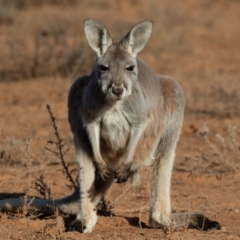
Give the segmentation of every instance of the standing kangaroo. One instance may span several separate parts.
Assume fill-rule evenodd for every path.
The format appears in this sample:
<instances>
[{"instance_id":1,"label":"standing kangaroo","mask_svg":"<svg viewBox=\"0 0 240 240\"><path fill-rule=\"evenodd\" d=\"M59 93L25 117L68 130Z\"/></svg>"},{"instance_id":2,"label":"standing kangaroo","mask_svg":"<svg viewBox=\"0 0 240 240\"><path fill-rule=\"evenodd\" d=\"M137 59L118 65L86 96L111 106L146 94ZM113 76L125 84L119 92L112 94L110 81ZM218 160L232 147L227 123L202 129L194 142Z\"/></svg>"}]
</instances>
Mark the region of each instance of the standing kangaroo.
<instances>
[{"instance_id":1,"label":"standing kangaroo","mask_svg":"<svg viewBox=\"0 0 240 240\"><path fill-rule=\"evenodd\" d=\"M79 229L85 233L92 232L97 222L97 205L115 179L117 183L125 182L129 179L134 181L139 171L144 166L153 165L152 180L152 187L149 224L154 228L171 227L175 228L186 227L194 227L202 229L220 228L220 224L207 218L203 215L197 213L171 214L170 190L171 178L176 146L181 130L184 111L184 97L182 89L174 79L164 76L159 76L136 56L143 49L151 34L153 25L151 21L145 21L135 25L121 41L114 42L103 24L95 20L85 20L84 27L85 34L89 44L97 55L96 66L90 76L84 76L76 80L70 90L68 102L69 114L69 120L74 137L74 141L76 149L76 156L79 166L79 191L64 199L54 200L55 205L64 211L68 212L71 204L78 205L77 219L70 224L69 230ZM0 208L4 211L14 211L17 206L16 199L0 201ZM35 200L30 203L40 209L53 202L51 200Z\"/></svg>"}]
</instances>

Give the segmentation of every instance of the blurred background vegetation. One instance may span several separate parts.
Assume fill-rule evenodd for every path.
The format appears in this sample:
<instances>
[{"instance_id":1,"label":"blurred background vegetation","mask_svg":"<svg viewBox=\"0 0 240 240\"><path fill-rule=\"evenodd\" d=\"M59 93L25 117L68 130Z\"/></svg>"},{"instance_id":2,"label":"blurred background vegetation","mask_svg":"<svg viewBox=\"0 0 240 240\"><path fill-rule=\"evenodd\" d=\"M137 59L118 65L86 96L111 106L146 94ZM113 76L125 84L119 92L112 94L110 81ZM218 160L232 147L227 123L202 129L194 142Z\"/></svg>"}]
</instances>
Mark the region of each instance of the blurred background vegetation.
<instances>
[{"instance_id":1,"label":"blurred background vegetation","mask_svg":"<svg viewBox=\"0 0 240 240\"><path fill-rule=\"evenodd\" d=\"M169 1L163 1L153 0L149 1L139 0L119 1L103 0L99 1L89 0L0 0L0 81L10 83L23 80L34 81L35 78L56 76L73 79L80 75L90 73L94 65L94 54L86 42L83 32L83 21L87 18L94 18L102 22L106 25L114 39L122 38L132 25L144 19L150 19L154 21L154 28L151 39L141 55L145 62L160 74L170 75L178 80L183 87L187 99L186 112L198 113L221 117L238 116L240 108L239 79L240 73L239 64L240 60L239 51L239 42L240 36L239 23L240 1L234 0L205 0L199 1L187 0L181 3L177 0Z\"/></svg>"}]
</instances>

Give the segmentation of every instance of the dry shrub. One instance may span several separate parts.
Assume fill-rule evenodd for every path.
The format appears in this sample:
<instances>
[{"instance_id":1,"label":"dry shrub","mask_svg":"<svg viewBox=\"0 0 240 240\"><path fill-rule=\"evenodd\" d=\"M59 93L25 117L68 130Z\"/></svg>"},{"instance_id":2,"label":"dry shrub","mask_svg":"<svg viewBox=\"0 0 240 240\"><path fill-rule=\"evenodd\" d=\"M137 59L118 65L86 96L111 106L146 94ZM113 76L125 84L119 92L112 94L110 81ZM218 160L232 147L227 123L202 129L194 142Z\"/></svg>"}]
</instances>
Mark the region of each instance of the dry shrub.
<instances>
[{"instance_id":1,"label":"dry shrub","mask_svg":"<svg viewBox=\"0 0 240 240\"><path fill-rule=\"evenodd\" d=\"M90 49L85 47L82 41L82 37L78 18L74 12L74 8L67 9L73 14L66 14L62 17L61 9L48 7L41 9L41 8L25 12L36 12L36 16L32 15L30 18L26 18L21 14L17 14L15 21L9 28L2 28L1 31L2 38L0 40L0 57L1 61L0 68L0 80L8 81L48 76L70 76L74 78L88 71L92 65L88 60L84 59ZM67 2L69 1L56 1L56 4L61 4L58 2ZM6 6L11 7L13 4L8 3ZM54 1L44 1L49 3ZM36 1L28 1L32 2Z\"/></svg>"},{"instance_id":2,"label":"dry shrub","mask_svg":"<svg viewBox=\"0 0 240 240\"><path fill-rule=\"evenodd\" d=\"M15 14L16 10L20 10L25 9L31 7L39 7L47 4L50 5L66 7L67 6L73 6L80 2L80 0L0 0L0 24L12 24L15 20Z\"/></svg>"},{"instance_id":3,"label":"dry shrub","mask_svg":"<svg viewBox=\"0 0 240 240\"><path fill-rule=\"evenodd\" d=\"M17 9L23 9L31 7L37 7L48 4L52 5L61 6L66 6L78 4L79 0L1 0L0 3L3 2L3 3L8 5Z\"/></svg>"},{"instance_id":4,"label":"dry shrub","mask_svg":"<svg viewBox=\"0 0 240 240\"><path fill-rule=\"evenodd\" d=\"M240 91L234 87L229 86L229 83L223 82L219 82L219 83L212 87L212 94L214 97L217 104L215 104L215 111L217 111L220 115L228 117L235 116L239 116L240 110Z\"/></svg>"},{"instance_id":5,"label":"dry shrub","mask_svg":"<svg viewBox=\"0 0 240 240\"><path fill-rule=\"evenodd\" d=\"M10 24L14 22L15 20L15 10L13 6L14 5L9 4L10 2L8 1L0 0L0 24Z\"/></svg>"},{"instance_id":6,"label":"dry shrub","mask_svg":"<svg viewBox=\"0 0 240 240\"><path fill-rule=\"evenodd\" d=\"M87 63L84 59L85 52L83 44L77 39L72 41L62 32L54 31L49 32L43 30L34 35L30 44L23 38L18 41L9 40L8 45L8 49L9 57L5 59L5 64L3 64L1 71L3 79L12 80L31 78L56 75L67 76L72 75L75 77L87 68Z\"/></svg>"},{"instance_id":7,"label":"dry shrub","mask_svg":"<svg viewBox=\"0 0 240 240\"><path fill-rule=\"evenodd\" d=\"M25 150L25 144L23 140L9 137L10 138L6 138L2 144L0 146L0 165L3 166L9 166L24 165L24 163L22 160L23 154Z\"/></svg>"},{"instance_id":8,"label":"dry shrub","mask_svg":"<svg viewBox=\"0 0 240 240\"><path fill-rule=\"evenodd\" d=\"M229 74L222 76L218 76L212 77L203 72L203 78L198 77L183 84L185 92L186 100L186 112L189 113L209 115L210 117L221 118L227 118L235 116L239 116L240 112L240 92L238 88L235 87L238 85L238 77L234 78Z\"/></svg>"},{"instance_id":9,"label":"dry shrub","mask_svg":"<svg viewBox=\"0 0 240 240\"><path fill-rule=\"evenodd\" d=\"M196 130L196 134L202 141L201 147L196 155L184 159L191 162L192 169L190 171L190 176L214 176L221 177L225 175L232 174L239 170L238 164L238 160L240 156L240 146L238 140L237 131L236 126L229 125L227 128L227 132L224 136L218 133L212 133L205 122L202 127Z\"/></svg>"},{"instance_id":10,"label":"dry shrub","mask_svg":"<svg viewBox=\"0 0 240 240\"><path fill-rule=\"evenodd\" d=\"M34 183L34 187L33 188L38 191L41 196L45 199L49 199L53 198L51 196L51 189L45 181L43 174L43 173L39 176L41 177L36 178Z\"/></svg>"},{"instance_id":11,"label":"dry shrub","mask_svg":"<svg viewBox=\"0 0 240 240\"><path fill-rule=\"evenodd\" d=\"M48 105L46 106L49 113L52 124L54 131L55 139L53 140L48 140L48 144L54 145L56 149L56 150L51 149L48 147L44 147L60 159L63 170L62 171L66 178L66 179L68 182L67 187L68 185L69 189L74 189L74 190L78 189L78 184L79 186L78 179L78 174L76 174L76 169L70 169L70 167L71 163L67 163L65 159L67 152L68 154L69 148L66 147L64 141L60 136L56 122L56 118L55 118L51 109L50 105L46 104Z\"/></svg>"}]
</instances>

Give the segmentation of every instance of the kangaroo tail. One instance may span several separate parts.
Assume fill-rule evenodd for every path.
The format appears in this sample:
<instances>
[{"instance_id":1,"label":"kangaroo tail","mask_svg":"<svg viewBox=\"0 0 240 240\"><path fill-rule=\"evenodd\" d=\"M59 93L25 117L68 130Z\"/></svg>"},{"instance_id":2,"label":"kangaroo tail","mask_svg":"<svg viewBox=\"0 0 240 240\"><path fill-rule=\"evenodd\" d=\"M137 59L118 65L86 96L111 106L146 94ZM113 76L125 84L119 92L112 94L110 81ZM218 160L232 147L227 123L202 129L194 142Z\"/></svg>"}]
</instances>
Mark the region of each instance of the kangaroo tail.
<instances>
[{"instance_id":1,"label":"kangaroo tail","mask_svg":"<svg viewBox=\"0 0 240 240\"><path fill-rule=\"evenodd\" d=\"M78 210L79 194L79 190L77 189L72 195L59 199L48 200L46 199L37 199L31 198L27 199L27 206L32 207L38 211L44 213L42 214L51 215L57 209L58 209L62 212L69 214L76 214ZM0 200L0 211L3 212L17 212L23 205L23 199L21 198L8 198L10 199L6 199Z\"/></svg>"},{"instance_id":2,"label":"kangaroo tail","mask_svg":"<svg viewBox=\"0 0 240 240\"><path fill-rule=\"evenodd\" d=\"M79 198L79 189L76 189L72 195L59 199L52 200L40 199L35 199L29 198L27 201L27 205L35 209L40 212L44 215L52 215L56 209L57 209L64 213L69 214L76 214L78 210ZM199 213L173 213L171 217L173 225L172 225L174 230L182 230L188 228L196 228L200 230L218 229L219 230L221 229L221 225L217 221L213 221L208 218L204 215ZM8 199L0 200L0 212L17 212L23 205L23 198L10 198Z\"/></svg>"}]
</instances>

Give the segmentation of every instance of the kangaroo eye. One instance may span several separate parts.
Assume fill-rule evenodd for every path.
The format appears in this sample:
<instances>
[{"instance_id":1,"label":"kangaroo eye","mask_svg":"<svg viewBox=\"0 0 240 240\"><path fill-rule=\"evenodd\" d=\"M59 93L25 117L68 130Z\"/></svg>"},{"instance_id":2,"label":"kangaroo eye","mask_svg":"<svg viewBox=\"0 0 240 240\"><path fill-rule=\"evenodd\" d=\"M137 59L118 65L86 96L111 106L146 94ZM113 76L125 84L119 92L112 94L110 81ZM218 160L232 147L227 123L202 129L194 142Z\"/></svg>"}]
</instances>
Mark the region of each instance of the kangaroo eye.
<instances>
[{"instance_id":1,"label":"kangaroo eye","mask_svg":"<svg viewBox=\"0 0 240 240\"><path fill-rule=\"evenodd\" d=\"M103 66L105 65L101 65L99 66L100 70L100 71L104 72L110 69L108 68L110 67Z\"/></svg>"},{"instance_id":2,"label":"kangaroo eye","mask_svg":"<svg viewBox=\"0 0 240 240\"><path fill-rule=\"evenodd\" d=\"M130 66L125 69L128 71L133 71L134 70L134 66Z\"/></svg>"}]
</instances>

